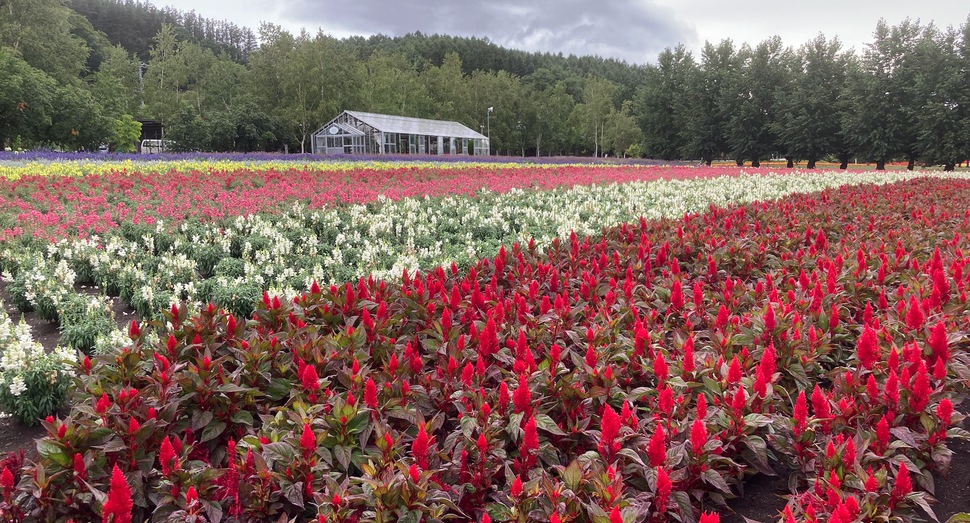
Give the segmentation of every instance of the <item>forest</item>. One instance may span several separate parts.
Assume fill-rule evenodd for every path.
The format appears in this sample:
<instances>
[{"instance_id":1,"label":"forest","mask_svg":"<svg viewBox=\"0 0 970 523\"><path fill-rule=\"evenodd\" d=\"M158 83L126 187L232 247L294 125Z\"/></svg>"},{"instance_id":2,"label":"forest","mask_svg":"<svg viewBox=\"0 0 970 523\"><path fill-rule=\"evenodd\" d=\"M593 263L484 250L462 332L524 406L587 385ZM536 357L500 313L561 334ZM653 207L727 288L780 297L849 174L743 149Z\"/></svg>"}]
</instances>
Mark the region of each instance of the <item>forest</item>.
<instances>
[{"instance_id":1,"label":"forest","mask_svg":"<svg viewBox=\"0 0 970 523\"><path fill-rule=\"evenodd\" d=\"M255 30L133 0L0 0L0 144L5 149L93 150L105 145L116 151L132 150L142 118L161 121L174 148L187 151L307 151L311 133L344 109L458 121L476 130L489 126L494 154L532 156L640 156L668 160L759 162L777 158L814 164L818 161L886 163L954 166L970 157L970 21L878 23L864 49L846 49L838 39L820 34L809 42L793 44L774 37L755 43L731 41L706 42L697 55L681 44L665 49L652 64L632 64L609 58L528 52L502 48L486 39L415 33L396 37L382 35L337 39L323 32L294 34L277 25L265 24Z\"/></svg>"}]
</instances>

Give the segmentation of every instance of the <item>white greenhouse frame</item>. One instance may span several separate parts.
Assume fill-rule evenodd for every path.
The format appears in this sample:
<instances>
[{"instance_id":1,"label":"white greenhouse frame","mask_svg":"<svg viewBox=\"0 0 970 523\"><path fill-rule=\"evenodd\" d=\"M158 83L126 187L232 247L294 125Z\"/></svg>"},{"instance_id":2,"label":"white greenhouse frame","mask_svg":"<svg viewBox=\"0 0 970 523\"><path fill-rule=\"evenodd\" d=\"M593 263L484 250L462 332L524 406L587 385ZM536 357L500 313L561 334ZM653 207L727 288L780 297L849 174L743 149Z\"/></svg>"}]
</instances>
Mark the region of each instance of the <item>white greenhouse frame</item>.
<instances>
[{"instance_id":1,"label":"white greenhouse frame","mask_svg":"<svg viewBox=\"0 0 970 523\"><path fill-rule=\"evenodd\" d=\"M312 134L312 153L324 155L340 154L355 155L412 154L427 155L468 155L481 156L488 155L490 150L489 138L457 122L406 117L354 111L345 111Z\"/></svg>"}]
</instances>

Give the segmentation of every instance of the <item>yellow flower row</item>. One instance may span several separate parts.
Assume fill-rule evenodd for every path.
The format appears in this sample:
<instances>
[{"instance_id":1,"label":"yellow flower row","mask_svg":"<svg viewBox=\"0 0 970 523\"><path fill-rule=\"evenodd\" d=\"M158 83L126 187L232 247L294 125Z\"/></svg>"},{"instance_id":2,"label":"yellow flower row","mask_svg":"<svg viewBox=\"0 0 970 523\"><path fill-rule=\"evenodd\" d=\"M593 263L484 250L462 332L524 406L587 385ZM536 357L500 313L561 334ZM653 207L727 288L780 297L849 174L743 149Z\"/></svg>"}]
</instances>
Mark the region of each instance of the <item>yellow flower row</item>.
<instances>
[{"instance_id":1,"label":"yellow flower row","mask_svg":"<svg viewBox=\"0 0 970 523\"><path fill-rule=\"evenodd\" d=\"M338 172L363 169L393 169L402 168L433 169L459 169L481 167L505 168L524 167L521 163L461 162L359 161L313 161L309 162L296 160L216 160L208 159L194 160L138 161L128 160L92 161L61 160L49 162L35 161L25 163L9 164L0 163L0 179L16 180L25 176L64 176L64 177L107 174L113 172L162 173L172 171L182 172L203 171L229 171L245 169L274 170L301 169L306 170ZM531 167L562 167L554 164L527 164Z\"/></svg>"}]
</instances>

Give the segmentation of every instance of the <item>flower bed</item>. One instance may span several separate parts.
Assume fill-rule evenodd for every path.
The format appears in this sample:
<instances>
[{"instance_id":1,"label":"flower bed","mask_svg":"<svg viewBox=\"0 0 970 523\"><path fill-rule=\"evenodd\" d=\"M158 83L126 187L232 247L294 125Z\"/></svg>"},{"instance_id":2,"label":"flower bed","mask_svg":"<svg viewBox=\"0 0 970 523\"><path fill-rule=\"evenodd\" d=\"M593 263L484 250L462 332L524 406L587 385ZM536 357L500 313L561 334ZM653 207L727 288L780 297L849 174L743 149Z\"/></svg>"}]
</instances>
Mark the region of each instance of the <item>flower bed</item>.
<instances>
[{"instance_id":1,"label":"flower bed","mask_svg":"<svg viewBox=\"0 0 970 523\"><path fill-rule=\"evenodd\" d=\"M132 325L130 348L83 361L70 415L44 422L51 435L39 443L40 463L2 471L5 513L44 519L98 520L106 513L159 521L208 520L444 521L449 519L507 521L696 521L700 512L719 506L748 475L780 468L790 471L793 495L782 518L786 521L909 520L928 506L932 470L946 470L950 455L945 441L968 434L952 425L963 417L952 410L969 380L966 285L969 181L919 179L884 186L862 185L614 227L596 236L569 235L540 250L531 242L511 245L465 269L441 267L388 282L366 278L300 293L291 300L266 293L246 320L211 307L198 314L180 306L166 313L159 343L148 342L139 325Z\"/></svg>"}]
</instances>

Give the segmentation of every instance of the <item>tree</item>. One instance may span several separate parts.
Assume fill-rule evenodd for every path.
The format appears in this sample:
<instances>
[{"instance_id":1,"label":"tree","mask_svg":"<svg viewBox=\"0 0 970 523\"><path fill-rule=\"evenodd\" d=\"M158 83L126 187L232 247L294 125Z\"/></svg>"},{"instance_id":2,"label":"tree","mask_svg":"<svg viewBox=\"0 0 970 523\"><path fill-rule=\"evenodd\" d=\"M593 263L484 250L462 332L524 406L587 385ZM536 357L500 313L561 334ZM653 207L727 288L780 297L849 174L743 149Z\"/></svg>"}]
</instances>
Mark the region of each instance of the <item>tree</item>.
<instances>
[{"instance_id":1,"label":"tree","mask_svg":"<svg viewBox=\"0 0 970 523\"><path fill-rule=\"evenodd\" d=\"M700 159L709 167L713 160L729 152L725 132L729 113L723 102L726 96L730 78L737 73L741 60L731 40L723 40L716 46L707 41L702 51L701 63L694 80L686 86L687 104L685 134L685 156Z\"/></svg>"},{"instance_id":2,"label":"tree","mask_svg":"<svg viewBox=\"0 0 970 523\"><path fill-rule=\"evenodd\" d=\"M867 45L863 55L860 69L848 78L847 100L848 108L842 120L844 134L853 150L866 160L875 161L877 170L885 169L885 163L899 153L908 157L910 170L914 166L916 155L916 131L913 123L917 111L914 106L915 80L911 66L911 51L922 29L919 25L907 19L898 26L890 28L884 20L880 20L874 33L874 42Z\"/></svg>"},{"instance_id":3,"label":"tree","mask_svg":"<svg viewBox=\"0 0 970 523\"><path fill-rule=\"evenodd\" d=\"M632 114L632 102L628 100L624 102L620 111L614 111L611 116L610 120L606 127L606 131L604 137L604 149L608 148L618 157L625 155L627 151L632 145L640 143L643 139L643 133Z\"/></svg>"},{"instance_id":4,"label":"tree","mask_svg":"<svg viewBox=\"0 0 970 523\"><path fill-rule=\"evenodd\" d=\"M966 61L961 60L961 45L966 52L970 33L970 22L963 27L962 36L954 30L940 31L932 27L927 29L913 51L913 62L917 73L915 80L916 98L922 103L916 113L917 149L921 158L928 163L943 164L946 171L953 171L958 163L970 156L970 77Z\"/></svg>"},{"instance_id":5,"label":"tree","mask_svg":"<svg viewBox=\"0 0 970 523\"><path fill-rule=\"evenodd\" d=\"M74 35L71 19L72 11L65 4L63 0L0 0L0 46L7 46L19 53L23 60L35 68L45 72L60 83L75 82L84 70L90 50L82 39Z\"/></svg>"},{"instance_id":6,"label":"tree","mask_svg":"<svg viewBox=\"0 0 970 523\"><path fill-rule=\"evenodd\" d=\"M131 115L125 114L113 121L112 132L110 140L111 150L122 153L132 153L136 152L136 145L141 135L142 124L134 119Z\"/></svg>"},{"instance_id":7,"label":"tree","mask_svg":"<svg viewBox=\"0 0 970 523\"><path fill-rule=\"evenodd\" d=\"M124 49L118 46L107 48L99 69L88 77L90 88L96 100L103 108L105 115L116 118L126 114L134 114L140 109L139 80L139 63L127 55Z\"/></svg>"},{"instance_id":8,"label":"tree","mask_svg":"<svg viewBox=\"0 0 970 523\"><path fill-rule=\"evenodd\" d=\"M57 82L42 71L31 66L20 57L19 53L10 48L0 46L0 148L9 148L14 140L25 141L29 145L39 144L45 139L52 120Z\"/></svg>"},{"instance_id":9,"label":"tree","mask_svg":"<svg viewBox=\"0 0 970 523\"><path fill-rule=\"evenodd\" d=\"M807 168L814 169L817 161L829 154L838 154L847 161L847 151L841 131L841 113L844 105L843 96L846 86L847 76L852 55L842 50L839 39L828 40L821 34L800 48L793 63L791 90L778 98L778 119L773 122L775 135L779 138L782 151L788 156L807 160Z\"/></svg>"},{"instance_id":10,"label":"tree","mask_svg":"<svg viewBox=\"0 0 970 523\"><path fill-rule=\"evenodd\" d=\"M727 141L733 155L737 160L750 159L753 167L759 167L761 159L768 158L778 151L778 140L775 134L775 121L778 117L777 91L787 87L789 64L792 54L790 48L784 47L780 38L776 36L759 43L753 50L743 47L741 53L744 58L744 65L732 78L729 96L722 99L729 114L726 130Z\"/></svg>"},{"instance_id":11,"label":"tree","mask_svg":"<svg viewBox=\"0 0 970 523\"><path fill-rule=\"evenodd\" d=\"M590 76L586 78L583 93L583 102L575 107L572 119L575 125L579 127L587 145L592 141L594 156L599 158L606 126L612 115L616 111L615 98L617 94L617 85L607 80Z\"/></svg>"},{"instance_id":12,"label":"tree","mask_svg":"<svg viewBox=\"0 0 970 523\"><path fill-rule=\"evenodd\" d=\"M689 105L689 92L697 78L697 66L690 52L682 44L673 49L667 48L659 54L657 66L648 70L645 82L638 91L634 101L636 118L643 131L645 152L648 157L673 160L685 157L689 135L687 128Z\"/></svg>"}]
</instances>

